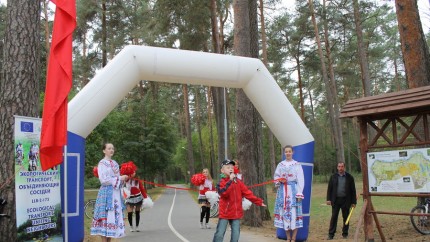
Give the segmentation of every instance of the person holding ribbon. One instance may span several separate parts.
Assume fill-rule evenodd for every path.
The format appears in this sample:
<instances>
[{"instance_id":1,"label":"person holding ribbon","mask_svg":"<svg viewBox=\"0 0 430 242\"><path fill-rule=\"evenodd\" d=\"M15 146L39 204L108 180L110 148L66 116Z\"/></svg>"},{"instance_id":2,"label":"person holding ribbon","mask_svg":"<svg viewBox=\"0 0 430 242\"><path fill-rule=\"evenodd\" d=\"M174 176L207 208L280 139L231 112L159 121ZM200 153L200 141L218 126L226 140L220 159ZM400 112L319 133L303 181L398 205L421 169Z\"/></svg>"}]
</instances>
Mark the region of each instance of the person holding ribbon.
<instances>
[{"instance_id":1,"label":"person holding ribbon","mask_svg":"<svg viewBox=\"0 0 430 242\"><path fill-rule=\"evenodd\" d=\"M219 218L216 230L212 242L223 242L228 223L231 227L231 242L235 242L239 241L240 233L240 220L243 216L242 201L243 196L258 206L266 207L266 206L261 198L256 197L240 179L236 179L236 175L234 173L234 168L235 162L227 159L221 163L221 178L216 187L217 191L220 196L219 205Z\"/></svg>"},{"instance_id":2,"label":"person holding ribbon","mask_svg":"<svg viewBox=\"0 0 430 242\"><path fill-rule=\"evenodd\" d=\"M301 164L293 159L293 148L290 144L284 147L285 156L286 158L278 164L274 174L275 186L278 188L274 207L274 226L286 230L287 241L291 242L295 242L298 228L303 227L302 205L304 182L304 176Z\"/></svg>"},{"instance_id":3,"label":"person holding ribbon","mask_svg":"<svg viewBox=\"0 0 430 242\"><path fill-rule=\"evenodd\" d=\"M105 143L103 147L104 158L99 161L97 169L98 177L101 184L96 201L94 209L94 215L90 231L91 235L97 235L101 236L102 242L110 242L112 238L120 238L125 236L125 226L123 212L125 208L124 200L121 194L121 189L128 178L128 175L120 175L120 168L118 164L115 160L111 160L114 153L114 146L110 143Z\"/></svg>"}]
</instances>

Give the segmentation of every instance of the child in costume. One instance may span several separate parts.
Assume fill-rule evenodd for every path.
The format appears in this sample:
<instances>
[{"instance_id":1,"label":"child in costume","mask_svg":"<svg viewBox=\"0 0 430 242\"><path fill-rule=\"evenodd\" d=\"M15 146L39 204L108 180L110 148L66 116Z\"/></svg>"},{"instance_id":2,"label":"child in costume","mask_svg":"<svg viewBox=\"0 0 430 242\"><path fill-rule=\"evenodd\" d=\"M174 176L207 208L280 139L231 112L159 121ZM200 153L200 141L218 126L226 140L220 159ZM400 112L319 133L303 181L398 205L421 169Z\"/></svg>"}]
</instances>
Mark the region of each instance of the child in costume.
<instances>
[{"instance_id":1,"label":"child in costume","mask_svg":"<svg viewBox=\"0 0 430 242\"><path fill-rule=\"evenodd\" d=\"M140 220L140 211L142 206L143 200L148 197L145 189L141 180L136 177L136 173L137 167L132 161L125 163L121 166L128 166L132 173L131 174L126 182L126 188L130 191L130 195L126 200L128 219L130 227L130 232L135 232L133 231L140 232L139 226ZM133 210L135 215L136 224L137 225L133 226ZM126 168L123 169L127 170Z\"/></svg>"},{"instance_id":2,"label":"child in costume","mask_svg":"<svg viewBox=\"0 0 430 242\"><path fill-rule=\"evenodd\" d=\"M200 219L200 228L202 229L207 228L205 229L210 229L209 223L210 215L210 208L211 206L206 196L206 192L214 190L213 181L212 177L210 176L209 171L206 167L202 170L202 174L203 174L205 178L204 183L199 186L199 189L198 202L201 206ZM203 219L206 218L205 220L205 224L203 224Z\"/></svg>"}]
</instances>

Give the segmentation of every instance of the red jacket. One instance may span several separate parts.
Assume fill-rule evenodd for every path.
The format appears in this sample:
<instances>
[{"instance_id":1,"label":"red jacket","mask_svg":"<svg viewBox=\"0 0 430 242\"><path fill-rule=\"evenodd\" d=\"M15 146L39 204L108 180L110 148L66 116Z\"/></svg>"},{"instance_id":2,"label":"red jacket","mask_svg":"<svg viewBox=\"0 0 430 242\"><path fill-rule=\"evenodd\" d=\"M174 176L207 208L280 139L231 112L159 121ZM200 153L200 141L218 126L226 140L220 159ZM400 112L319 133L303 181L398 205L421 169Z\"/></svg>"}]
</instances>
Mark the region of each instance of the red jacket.
<instances>
[{"instance_id":1,"label":"red jacket","mask_svg":"<svg viewBox=\"0 0 430 242\"><path fill-rule=\"evenodd\" d=\"M259 206L263 205L263 200L255 196L246 186L241 180L237 179L236 182L231 181L229 177L221 179L217 186L217 191L220 196L219 207L219 218L226 219L241 219L243 216L242 201L243 196L253 203Z\"/></svg>"}]
</instances>

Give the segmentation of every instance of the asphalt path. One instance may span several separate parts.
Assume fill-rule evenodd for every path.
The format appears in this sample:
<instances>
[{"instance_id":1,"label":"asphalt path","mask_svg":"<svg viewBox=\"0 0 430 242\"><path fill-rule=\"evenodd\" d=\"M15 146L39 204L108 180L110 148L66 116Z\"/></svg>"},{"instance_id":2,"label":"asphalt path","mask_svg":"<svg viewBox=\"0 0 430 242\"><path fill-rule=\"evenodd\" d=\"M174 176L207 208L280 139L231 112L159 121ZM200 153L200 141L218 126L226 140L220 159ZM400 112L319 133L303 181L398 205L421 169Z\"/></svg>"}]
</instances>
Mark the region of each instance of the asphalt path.
<instances>
[{"instance_id":1,"label":"asphalt path","mask_svg":"<svg viewBox=\"0 0 430 242\"><path fill-rule=\"evenodd\" d=\"M123 237L120 241L131 242L153 241L158 242L174 242L178 241L189 242L194 242L211 241L216 230L216 224L212 218L210 221L211 229L200 229L199 223L200 209L198 205L187 190L165 189L163 194L154 202L154 206L148 209L144 209L141 215L141 219L139 228L141 232L130 232L127 219L125 220L127 225L126 230L126 237ZM240 241L252 242L281 241L276 239L267 237L257 234L248 232L241 230ZM228 228L223 241L230 241L230 232ZM179 188L182 185L172 185Z\"/></svg>"}]
</instances>

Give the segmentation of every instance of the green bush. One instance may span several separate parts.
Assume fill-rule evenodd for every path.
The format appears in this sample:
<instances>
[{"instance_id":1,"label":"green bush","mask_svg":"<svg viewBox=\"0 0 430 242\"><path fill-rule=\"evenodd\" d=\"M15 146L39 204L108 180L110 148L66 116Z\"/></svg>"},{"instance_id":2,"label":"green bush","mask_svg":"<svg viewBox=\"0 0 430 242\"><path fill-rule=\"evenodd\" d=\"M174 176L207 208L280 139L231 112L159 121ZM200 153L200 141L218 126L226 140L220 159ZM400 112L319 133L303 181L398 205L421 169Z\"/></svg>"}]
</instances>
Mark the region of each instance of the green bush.
<instances>
[{"instance_id":1,"label":"green bush","mask_svg":"<svg viewBox=\"0 0 430 242\"><path fill-rule=\"evenodd\" d=\"M98 178L96 177L90 177L92 178L85 179L84 184L84 188L87 189L98 189L100 186L100 182Z\"/></svg>"}]
</instances>

